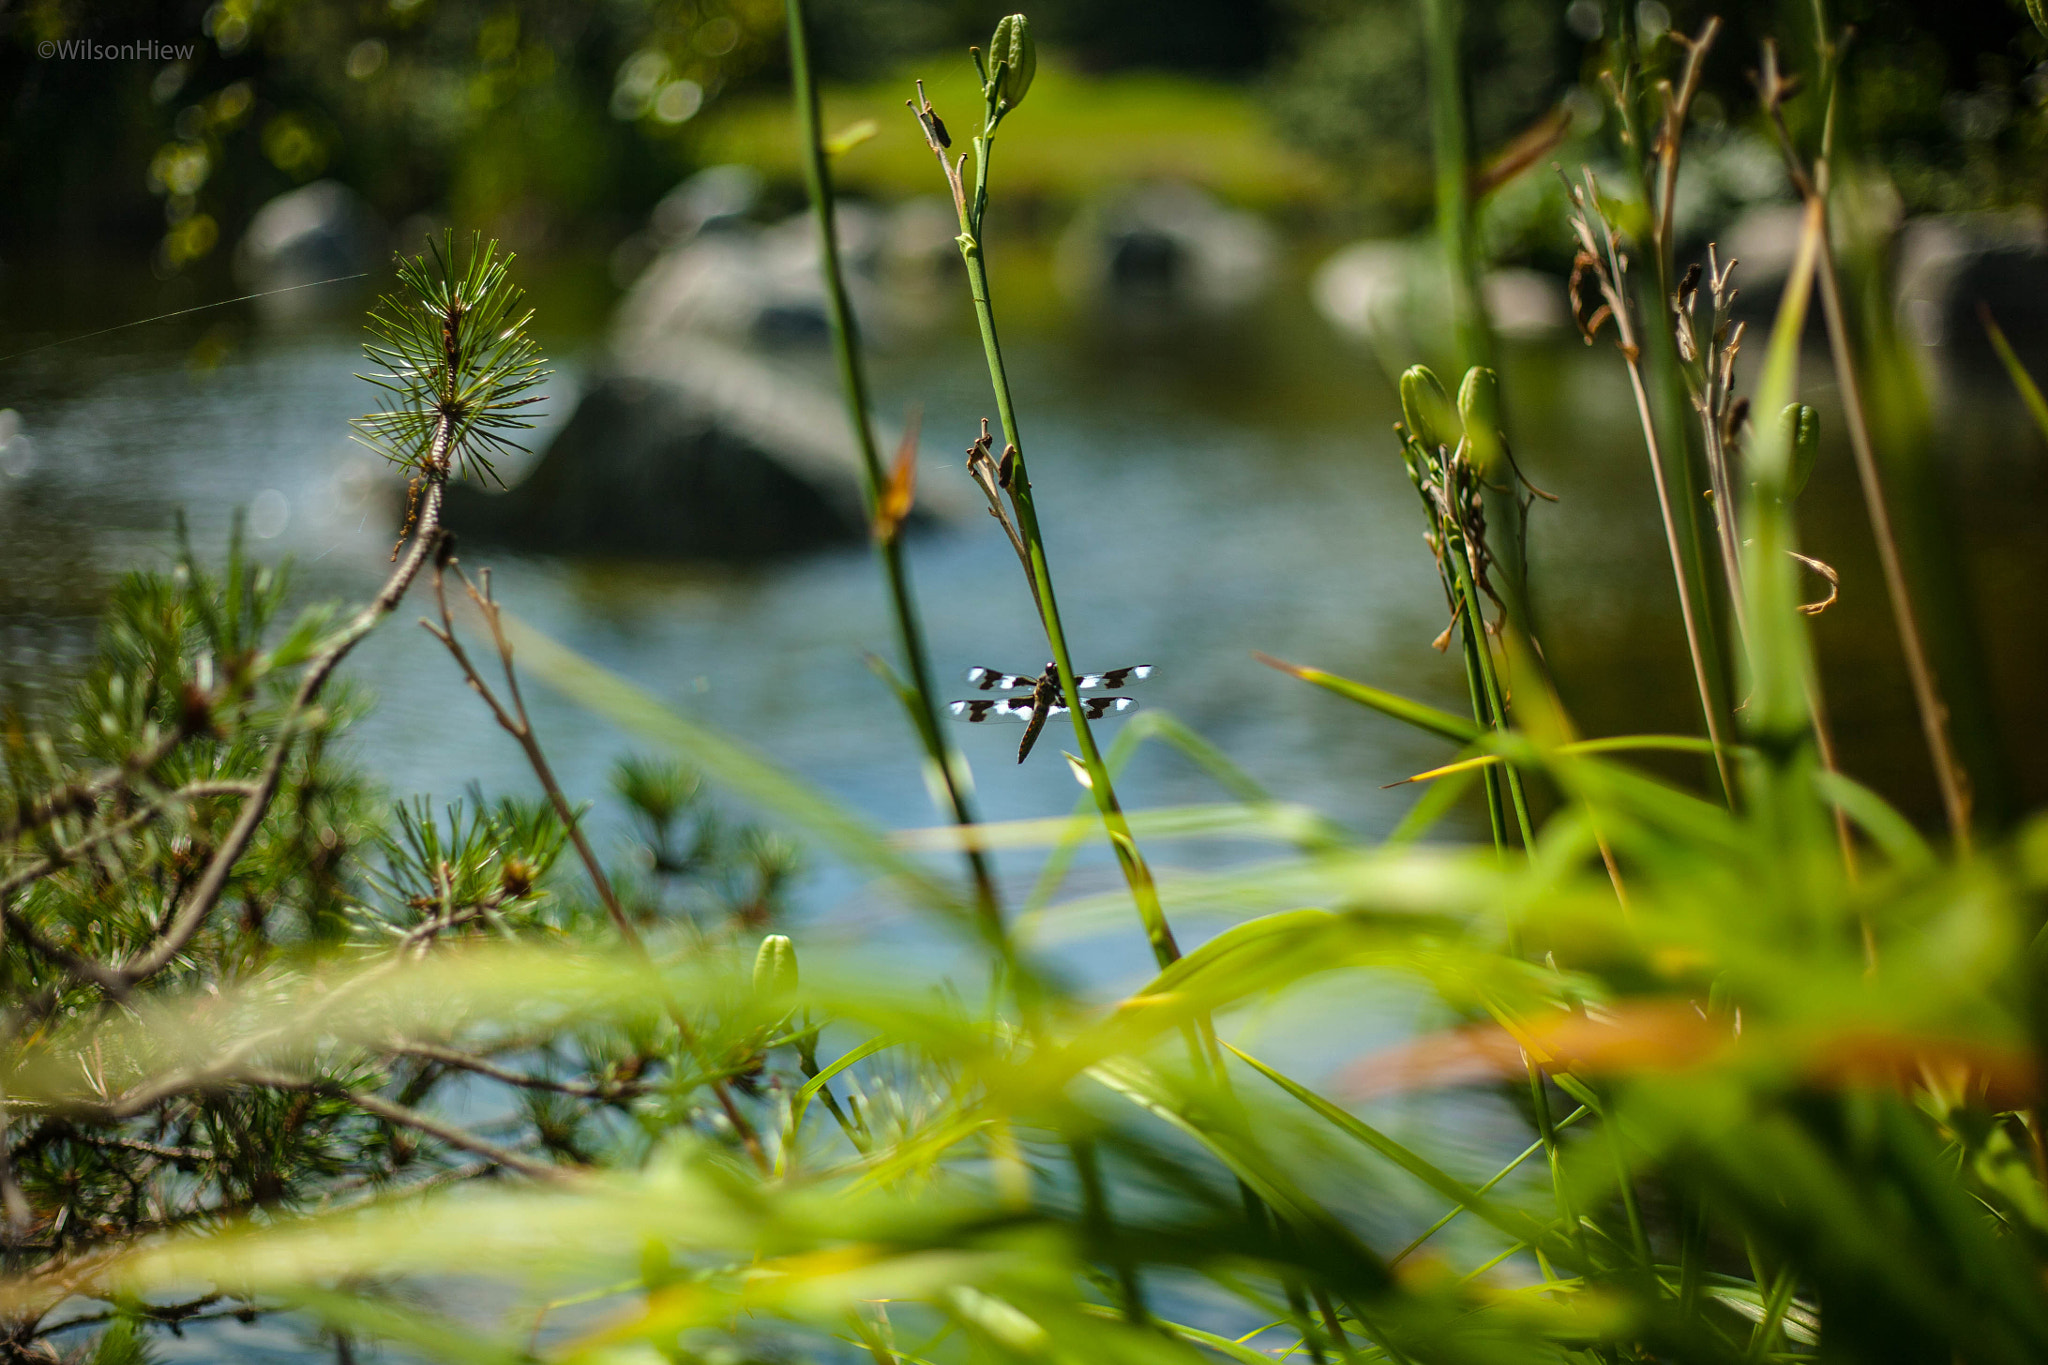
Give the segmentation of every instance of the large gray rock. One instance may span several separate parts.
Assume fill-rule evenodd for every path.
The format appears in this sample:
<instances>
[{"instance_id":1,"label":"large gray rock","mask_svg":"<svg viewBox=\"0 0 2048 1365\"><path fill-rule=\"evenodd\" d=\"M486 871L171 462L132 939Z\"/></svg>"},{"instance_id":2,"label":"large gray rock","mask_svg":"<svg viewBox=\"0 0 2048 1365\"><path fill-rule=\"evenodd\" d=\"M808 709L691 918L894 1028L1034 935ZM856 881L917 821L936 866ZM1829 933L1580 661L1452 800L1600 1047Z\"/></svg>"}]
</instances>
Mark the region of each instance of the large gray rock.
<instances>
[{"instance_id":1,"label":"large gray rock","mask_svg":"<svg viewBox=\"0 0 2048 1365\"><path fill-rule=\"evenodd\" d=\"M790 554L867 535L859 458L839 396L804 368L774 357L777 351L818 352L830 336L815 224L807 213L766 225L753 221L760 177L745 168L715 166L667 195L615 266L643 260L612 322L609 364L530 472L504 493L460 485L449 489L447 522L457 533L537 552L640 558L740 560ZM869 337L909 317L934 276L934 251L958 252L926 202L888 211L844 201L838 211L839 243L855 308ZM967 486L957 467L920 479L915 521L960 515L967 510ZM884 461L893 458L897 434L881 431Z\"/></svg>"},{"instance_id":2,"label":"large gray rock","mask_svg":"<svg viewBox=\"0 0 2048 1365\"><path fill-rule=\"evenodd\" d=\"M704 337L677 336L616 358L616 368L593 385L529 473L504 493L460 483L449 488L445 522L460 536L534 552L619 558L740 561L785 555L861 539L866 533L858 456L837 397L792 371ZM966 506L950 470L923 469L919 483L917 520L958 515ZM893 451L896 433L883 431L884 457Z\"/></svg>"}]
</instances>

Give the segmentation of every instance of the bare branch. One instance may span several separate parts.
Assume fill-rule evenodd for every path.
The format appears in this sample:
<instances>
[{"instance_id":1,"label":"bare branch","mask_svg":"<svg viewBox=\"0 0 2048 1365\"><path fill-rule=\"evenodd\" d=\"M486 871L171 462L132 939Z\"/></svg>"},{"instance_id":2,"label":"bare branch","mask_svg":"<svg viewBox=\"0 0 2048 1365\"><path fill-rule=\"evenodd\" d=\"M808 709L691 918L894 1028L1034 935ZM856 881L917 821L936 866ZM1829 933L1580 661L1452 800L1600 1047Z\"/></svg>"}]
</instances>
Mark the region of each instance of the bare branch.
<instances>
[{"instance_id":1,"label":"bare branch","mask_svg":"<svg viewBox=\"0 0 2048 1365\"><path fill-rule=\"evenodd\" d=\"M309 666L296 691L282 730L261 773L256 791L155 945L117 969L124 985L131 986L161 971L187 947L219 900L234 869L248 847L275 797L299 727L340 663L394 609L442 539L440 515L450 453L450 428L445 415L437 423L426 490L412 547L378 593Z\"/></svg>"},{"instance_id":2,"label":"bare branch","mask_svg":"<svg viewBox=\"0 0 2048 1365\"><path fill-rule=\"evenodd\" d=\"M488 568L480 574L481 588L466 577L453 555L442 555L435 561L434 588L441 624L422 623L451 653L469 685L484 701L497 722L519 745L559 820L564 826L599 897L627 949L651 967L652 959L640 934L626 914L609 879L583 833L576 813L562 790L537 739L518 686L511 645L503 630L502 611L491 593ZM445 589L445 574L453 569L490 631L511 700L509 709L482 676L459 640ZM765 1173L772 1167L754 1126L739 1107L724 1080L713 1080L710 1085L721 1108L757 1166ZM702 1056L696 1030L680 1006L669 999L666 1010L690 1050Z\"/></svg>"},{"instance_id":3,"label":"bare branch","mask_svg":"<svg viewBox=\"0 0 2048 1365\"><path fill-rule=\"evenodd\" d=\"M387 1046L384 1050L394 1055L411 1056L467 1071L518 1087L554 1092L575 1097L609 1101L633 1097L646 1092L647 1087L635 1082L601 1083L564 1082L501 1067L481 1057L439 1045L415 1042L399 1042Z\"/></svg>"},{"instance_id":4,"label":"bare branch","mask_svg":"<svg viewBox=\"0 0 2048 1365\"><path fill-rule=\"evenodd\" d=\"M335 1081L313 1078L299 1078L254 1070L243 1077L250 1083L277 1089L299 1091L343 1099L370 1114L426 1134L453 1147L473 1153L507 1169L548 1183L565 1183L574 1179L568 1169L535 1161L459 1127L369 1093L356 1090Z\"/></svg>"}]
</instances>

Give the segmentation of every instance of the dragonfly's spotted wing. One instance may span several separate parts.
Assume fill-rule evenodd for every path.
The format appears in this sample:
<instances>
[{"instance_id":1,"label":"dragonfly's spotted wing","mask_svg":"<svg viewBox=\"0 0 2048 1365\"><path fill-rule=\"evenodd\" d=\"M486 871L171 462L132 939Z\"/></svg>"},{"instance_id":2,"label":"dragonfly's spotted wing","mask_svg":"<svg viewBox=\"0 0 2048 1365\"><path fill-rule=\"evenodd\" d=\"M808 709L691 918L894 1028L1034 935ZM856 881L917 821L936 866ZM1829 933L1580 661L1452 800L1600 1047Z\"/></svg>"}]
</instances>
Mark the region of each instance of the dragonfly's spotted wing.
<instances>
[{"instance_id":1,"label":"dragonfly's spotted wing","mask_svg":"<svg viewBox=\"0 0 2048 1365\"><path fill-rule=\"evenodd\" d=\"M995 721L1030 721L1034 711L1032 699L1016 698L958 700L950 703L951 712L960 719L972 723ZM1127 697L1093 697L1082 699L1083 713L1091 720L1130 709L1136 705L1135 699ZM1050 717L1064 716L1070 709L1063 703L1053 703L1046 708L1045 714Z\"/></svg>"},{"instance_id":2,"label":"dragonfly's spotted wing","mask_svg":"<svg viewBox=\"0 0 2048 1365\"><path fill-rule=\"evenodd\" d=\"M1094 674L1084 674L1076 678L1077 690L1118 690L1148 679L1154 668L1149 664L1141 664Z\"/></svg>"},{"instance_id":3,"label":"dragonfly's spotted wing","mask_svg":"<svg viewBox=\"0 0 2048 1365\"><path fill-rule=\"evenodd\" d=\"M1093 697L1081 699L1083 714L1090 720L1096 720L1113 713L1119 713L1132 708L1137 704L1134 699L1127 697ZM1047 715L1053 717L1065 715L1069 709L1065 704L1055 703L1048 708Z\"/></svg>"},{"instance_id":4,"label":"dragonfly's spotted wing","mask_svg":"<svg viewBox=\"0 0 2048 1365\"><path fill-rule=\"evenodd\" d=\"M983 667L969 668L965 676L968 684L982 691L1028 691L1036 689L1038 678L1009 674Z\"/></svg>"},{"instance_id":5,"label":"dragonfly's spotted wing","mask_svg":"<svg viewBox=\"0 0 2048 1365\"><path fill-rule=\"evenodd\" d=\"M1034 710L1032 698L1028 697L958 700L950 702L950 709L957 718L972 723L995 721L1012 721L1029 722ZM1054 708L1061 712L1065 708Z\"/></svg>"}]
</instances>

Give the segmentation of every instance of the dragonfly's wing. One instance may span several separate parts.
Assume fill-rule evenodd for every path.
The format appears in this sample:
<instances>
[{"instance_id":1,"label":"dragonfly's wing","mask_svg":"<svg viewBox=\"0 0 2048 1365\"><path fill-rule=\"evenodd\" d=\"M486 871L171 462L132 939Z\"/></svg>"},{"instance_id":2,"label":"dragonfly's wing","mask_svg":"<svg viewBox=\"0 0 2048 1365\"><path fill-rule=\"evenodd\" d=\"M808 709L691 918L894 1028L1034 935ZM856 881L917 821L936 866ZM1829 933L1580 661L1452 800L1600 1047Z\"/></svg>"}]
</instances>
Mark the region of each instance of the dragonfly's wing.
<instances>
[{"instance_id":1,"label":"dragonfly's wing","mask_svg":"<svg viewBox=\"0 0 2048 1365\"><path fill-rule=\"evenodd\" d=\"M1083 714L1090 720L1096 720L1110 714L1123 712L1137 705L1136 701L1129 697L1092 697L1081 699ZM1067 714L1069 709L1064 703L1055 703L1046 709L1048 716L1061 716Z\"/></svg>"},{"instance_id":2,"label":"dragonfly's wing","mask_svg":"<svg viewBox=\"0 0 2048 1365\"><path fill-rule=\"evenodd\" d=\"M965 677L968 684L982 691L1028 691L1036 689L1038 678L1003 673L997 670L981 667L967 669Z\"/></svg>"},{"instance_id":3,"label":"dragonfly's wing","mask_svg":"<svg viewBox=\"0 0 2048 1365\"><path fill-rule=\"evenodd\" d=\"M954 716L966 722L1011 721L1028 722L1032 717L1034 710L1032 699L1028 697L958 700L950 702L950 709Z\"/></svg>"},{"instance_id":4,"label":"dragonfly's wing","mask_svg":"<svg viewBox=\"0 0 2048 1365\"><path fill-rule=\"evenodd\" d=\"M1140 664L1093 674L1083 674L1076 678L1077 690L1118 690L1149 678L1154 668L1149 664Z\"/></svg>"}]
</instances>

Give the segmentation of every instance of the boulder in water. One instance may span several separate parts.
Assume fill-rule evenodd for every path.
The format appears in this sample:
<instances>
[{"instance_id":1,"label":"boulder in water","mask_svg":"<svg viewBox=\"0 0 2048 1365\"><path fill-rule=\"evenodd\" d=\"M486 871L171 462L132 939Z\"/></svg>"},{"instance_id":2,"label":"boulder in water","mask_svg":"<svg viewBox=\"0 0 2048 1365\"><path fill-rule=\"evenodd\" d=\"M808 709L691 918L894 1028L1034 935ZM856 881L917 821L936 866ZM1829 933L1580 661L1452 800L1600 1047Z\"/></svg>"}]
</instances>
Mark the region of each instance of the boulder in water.
<instances>
[{"instance_id":1,"label":"boulder in water","mask_svg":"<svg viewBox=\"0 0 2048 1365\"><path fill-rule=\"evenodd\" d=\"M532 552L640 559L747 561L775 557L861 539L867 533L858 455L837 399L798 374L707 338L677 336L627 359L590 388L530 472L502 493L457 483L449 488L444 521L459 535ZM959 514L964 497L936 474L920 481L916 520Z\"/></svg>"}]
</instances>

